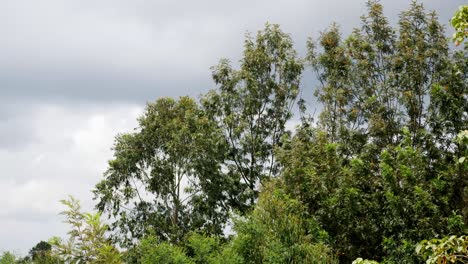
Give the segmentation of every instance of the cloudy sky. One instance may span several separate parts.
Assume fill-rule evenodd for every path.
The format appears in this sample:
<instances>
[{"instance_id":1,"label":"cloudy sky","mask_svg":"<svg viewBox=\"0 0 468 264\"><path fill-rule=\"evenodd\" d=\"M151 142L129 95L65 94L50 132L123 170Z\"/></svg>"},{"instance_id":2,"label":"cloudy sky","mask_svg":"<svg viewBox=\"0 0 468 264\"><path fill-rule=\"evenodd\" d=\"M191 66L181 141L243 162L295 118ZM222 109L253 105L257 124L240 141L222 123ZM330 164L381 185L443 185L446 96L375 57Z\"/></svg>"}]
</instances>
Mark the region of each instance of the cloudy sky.
<instances>
[{"instance_id":1,"label":"cloudy sky","mask_svg":"<svg viewBox=\"0 0 468 264\"><path fill-rule=\"evenodd\" d=\"M91 190L106 168L106 161L112 157L111 148L115 134L132 129L146 102L162 96L198 95L213 87L209 68L223 57L236 61L240 58L245 31L254 32L262 28L265 22L279 23L284 31L290 33L300 54L305 55L305 41L308 36L316 36L333 21L340 23L344 33L359 25L359 17L365 10L364 0L239 0L235 1L201 0L197 1L141 0L0 0L0 136L0 250L12 250L21 254L25 253L40 240L46 240L55 235L63 236L67 229L58 213L63 209L58 201L70 194L80 199L87 211L93 207ZM446 23L463 0L424 0L425 7L438 11L442 22ZM400 10L409 6L410 0L383 0L385 12L395 22ZM306 90L312 86L311 81L304 84Z\"/></svg>"}]
</instances>

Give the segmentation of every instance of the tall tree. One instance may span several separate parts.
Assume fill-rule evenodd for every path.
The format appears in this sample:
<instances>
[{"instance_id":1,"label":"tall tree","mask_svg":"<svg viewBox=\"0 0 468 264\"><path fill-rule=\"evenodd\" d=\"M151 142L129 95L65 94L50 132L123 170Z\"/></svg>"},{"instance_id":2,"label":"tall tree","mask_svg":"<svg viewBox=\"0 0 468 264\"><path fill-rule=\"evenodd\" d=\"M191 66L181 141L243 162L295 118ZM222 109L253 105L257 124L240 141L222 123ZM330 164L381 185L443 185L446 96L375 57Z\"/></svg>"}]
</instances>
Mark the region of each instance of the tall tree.
<instances>
[{"instance_id":1,"label":"tall tree","mask_svg":"<svg viewBox=\"0 0 468 264\"><path fill-rule=\"evenodd\" d=\"M163 98L148 104L143 116L139 120L139 126L135 132L117 136L114 148L114 158L109 163L109 167L105 175L105 179L96 186L95 194L99 202L97 207L116 218L112 226L117 231L122 242L128 245L151 230L161 239L176 243L190 230L202 229L209 233L221 234L227 211L223 209L225 177L221 177L220 164L224 157L224 143L222 135L213 122L207 117L194 100L188 97L182 97L178 100Z\"/></svg>"},{"instance_id":2,"label":"tall tree","mask_svg":"<svg viewBox=\"0 0 468 264\"><path fill-rule=\"evenodd\" d=\"M236 182L238 195L237 199L233 201L234 207L242 210L252 205L257 197L258 187L262 180L278 174L278 165L273 154L274 149L278 144L281 137L286 131L286 122L291 119L293 106L299 93L299 86L303 64L296 54L290 37L280 30L279 26L267 24L264 30L258 32L255 38L248 34L244 47L244 52L239 71L234 69L227 60L222 60L217 66L213 67L213 79L218 86L218 90L212 91L203 98L203 105L222 130L229 146L229 153L226 167L229 177Z\"/></svg>"},{"instance_id":3,"label":"tall tree","mask_svg":"<svg viewBox=\"0 0 468 264\"><path fill-rule=\"evenodd\" d=\"M392 60L395 53L396 37L395 31L389 24L388 20L383 14L383 7L376 2L369 1L367 5L369 11L367 15L362 16L362 27L354 30L348 38L342 40L338 27L334 25L320 36L317 44L311 38L308 43L309 52L307 58L321 85L316 89L315 93L324 108L320 115L320 126L326 130L333 142L339 142L346 146L343 150L349 155L359 151L370 137L378 146L384 146L394 141L394 136L399 130L399 113L397 92L394 88L393 64Z\"/></svg>"},{"instance_id":4,"label":"tall tree","mask_svg":"<svg viewBox=\"0 0 468 264\"><path fill-rule=\"evenodd\" d=\"M315 91L315 95L322 104L324 108L320 115L319 123L329 134L332 141L335 142L343 133L345 128L350 125L346 120L347 116L350 111L348 107L353 99L353 96L349 81L351 72L351 61L345 52L345 48L342 44L341 37L337 25L333 23L332 27L321 35L319 42L324 51L320 54L317 53L317 45L310 39L307 44L309 50L307 59L311 65L320 83L320 88Z\"/></svg>"},{"instance_id":5,"label":"tall tree","mask_svg":"<svg viewBox=\"0 0 468 264\"><path fill-rule=\"evenodd\" d=\"M427 113L427 98L431 87L439 82L446 76L449 57L448 56L448 46L443 27L438 21L437 16L435 12L425 13L423 6L413 1L408 10L401 13L399 23L399 37L397 43L394 71L397 88L400 93L402 104L406 110L405 114L406 124L413 135L413 140L414 144L421 144L419 137L420 131L428 128L427 123L428 118Z\"/></svg>"},{"instance_id":6,"label":"tall tree","mask_svg":"<svg viewBox=\"0 0 468 264\"><path fill-rule=\"evenodd\" d=\"M421 260L414 254L414 244L424 238L466 231L467 178L465 168L456 162L464 152L464 146L453 141L457 134L466 128L468 114L466 66L466 50L450 53L443 28L434 12L426 12L421 4L412 2L408 10L401 13L397 27L392 27L383 13L383 8L378 1L368 1L368 14L362 17L362 26L343 41L335 24L320 36L318 43L309 40L309 54L308 59L320 82L315 94L324 106L320 119L318 131L301 128L292 139L286 138L282 148L278 153L283 166L286 189L298 199L306 204L311 215L320 222L336 243L335 247L345 263L359 256L394 262L416 263Z\"/></svg>"},{"instance_id":7,"label":"tall tree","mask_svg":"<svg viewBox=\"0 0 468 264\"><path fill-rule=\"evenodd\" d=\"M421 132L428 127L428 97L431 87L444 79L449 59L448 47L443 28L434 12L426 13L421 4L413 2L408 10L401 13L397 28L392 28L383 13L383 6L377 1L368 1L368 14L362 17L362 26L354 31L345 41L341 40L338 28L334 26L320 36L319 45L309 40L309 60L321 83L316 92L320 101L325 106L321 116L321 124L329 133L335 143L337 135L349 152L358 151L368 139L381 148L398 142L401 127L408 126L413 136L413 143L423 145Z\"/></svg>"}]
</instances>

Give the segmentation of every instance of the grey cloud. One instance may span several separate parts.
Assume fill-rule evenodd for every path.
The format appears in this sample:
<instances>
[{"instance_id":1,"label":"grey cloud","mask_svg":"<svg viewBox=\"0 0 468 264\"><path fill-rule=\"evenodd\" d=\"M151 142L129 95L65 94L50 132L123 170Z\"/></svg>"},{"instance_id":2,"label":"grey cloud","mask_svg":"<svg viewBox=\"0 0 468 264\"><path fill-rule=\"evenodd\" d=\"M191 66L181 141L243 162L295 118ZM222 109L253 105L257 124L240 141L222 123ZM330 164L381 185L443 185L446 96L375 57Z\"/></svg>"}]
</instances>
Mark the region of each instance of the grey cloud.
<instances>
[{"instance_id":1,"label":"grey cloud","mask_svg":"<svg viewBox=\"0 0 468 264\"><path fill-rule=\"evenodd\" d=\"M23 254L40 239L45 240L55 235L63 236L65 228L61 222L63 218L57 215L63 208L58 201L72 195L82 200L84 210L92 210L93 206L91 190L100 179L106 168L106 161L112 157L111 148L114 136L118 133L131 131L136 124L136 117L143 111L140 106L129 104L87 105L87 108L78 109L75 104L70 106L42 104L25 110L27 115L16 117L28 122L29 127L28 132L35 138L29 144L20 148L11 149L0 147L0 188L2 192L0 196L0 204L2 209L0 215L0 249L20 250ZM31 233L24 237L23 230L27 230Z\"/></svg>"},{"instance_id":2,"label":"grey cloud","mask_svg":"<svg viewBox=\"0 0 468 264\"><path fill-rule=\"evenodd\" d=\"M143 103L148 100L153 100L160 96L196 95L213 87L209 78L204 79L197 76L181 73L180 76L148 76L146 78L138 78L117 73L101 72L91 72L84 70L77 72L60 71L38 72L26 72L6 70L0 73L0 84L2 88L1 93L4 98L9 98L16 101L19 97L23 97L35 99L39 101L67 101L94 100L111 102L114 101L126 101L138 103ZM205 75L210 76L210 71L206 70Z\"/></svg>"},{"instance_id":3,"label":"grey cloud","mask_svg":"<svg viewBox=\"0 0 468 264\"><path fill-rule=\"evenodd\" d=\"M0 100L0 150L5 149L9 150L20 149L28 145L29 143L34 141L34 137L32 133L31 134L30 117L28 116L30 113L30 106L21 105L21 102L9 102L5 100Z\"/></svg>"},{"instance_id":4,"label":"grey cloud","mask_svg":"<svg viewBox=\"0 0 468 264\"><path fill-rule=\"evenodd\" d=\"M0 96L12 98L19 97L69 99L82 99L106 101L111 100L135 101L158 96L189 93L196 94L212 86L209 70L221 57L227 57L235 61L240 58L244 33L261 29L266 21L281 24L284 30L291 33L300 52L304 53L306 38L322 30L333 21L340 23L345 33L359 24L359 17L365 10L364 0L344 1L309 1L305 0L287 1L218 1L210 0L181 2L177 1L67 1L49 0L43 1L19 0L2 2L0 10L0 34L5 38L0 44ZM424 2L428 9L437 9L441 15L442 22L447 20L462 0L449 1L428 0ZM395 18L399 11L409 5L409 0L389 1L382 1L389 16Z\"/></svg>"}]
</instances>

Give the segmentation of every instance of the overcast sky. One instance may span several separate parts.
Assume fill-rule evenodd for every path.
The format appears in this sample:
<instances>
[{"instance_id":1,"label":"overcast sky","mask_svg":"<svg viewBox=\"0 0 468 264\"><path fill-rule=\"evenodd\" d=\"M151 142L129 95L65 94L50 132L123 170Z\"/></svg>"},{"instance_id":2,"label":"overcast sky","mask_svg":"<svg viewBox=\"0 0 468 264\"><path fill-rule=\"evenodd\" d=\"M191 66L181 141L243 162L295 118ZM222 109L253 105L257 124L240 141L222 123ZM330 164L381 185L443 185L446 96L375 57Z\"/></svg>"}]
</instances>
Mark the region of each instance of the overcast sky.
<instances>
[{"instance_id":1,"label":"overcast sky","mask_svg":"<svg viewBox=\"0 0 468 264\"><path fill-rule=\"evenodd\" d=\"M270 1L239 0L235 1L205 0L191 1L105 0L0 0L0 141L0 250L12 250L23 255L38 242L56 235L63 236L67 229L58 213L63 209L58 201L70 194L80 199L86 211L93 208L91 189L101 178L106 168L106 161L112 157L111 148L115 134L132 130L146 102L162 96L198 95L214 87L210 77L210 67L223 57L237 62L241 55L244 35L247 31L256 32L267 22L280 24L283 30L291 34L300 55L304 55L306 38L317 35L335 20L345 33L359 25L359 18L365 10L365 0L298 0ZM463 0L422 0L428 10L436 10L445 25ZM385 12L394 23L400 11L409 6L410 0L384 0ZM306 89L311 89L311 81L304 84ZM451 28L447 28L448 35L452 33Z\"/></svg>"}]
</instances>

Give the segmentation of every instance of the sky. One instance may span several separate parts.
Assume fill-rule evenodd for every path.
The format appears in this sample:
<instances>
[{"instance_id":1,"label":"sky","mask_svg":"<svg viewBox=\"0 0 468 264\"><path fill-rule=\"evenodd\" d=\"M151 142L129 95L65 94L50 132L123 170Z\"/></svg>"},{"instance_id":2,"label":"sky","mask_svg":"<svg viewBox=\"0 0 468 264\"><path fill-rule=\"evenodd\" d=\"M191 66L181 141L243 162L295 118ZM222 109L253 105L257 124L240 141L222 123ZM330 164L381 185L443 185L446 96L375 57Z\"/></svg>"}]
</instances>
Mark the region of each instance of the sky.
<instances>
[{"instance_id":1,"label":"sky","mask_svg":"<svg viewBox=\"0 0 468 264\"><path fill-rule=\"evenodd\" d=\"M37 242L56 236L65 236L68 227L63 222L63 217L57 214L64 209L58 201L72 195L81 200L84 210L92 210L95 205L91 191L106 169L107 161L113 157L111 149L115 135L131 131L136 125L136 119L142 112L146 102L165 96L177 97L185 95L198 96L215 87L212 81L210 68L222 58L228 58L234 63L240 60L245 33L259 31L267 22L280 24L282 29L291 35L299 55L304 56L307 37L316 37L333 22L338 22L345 35L360 24L360 17L365 11L365 0L243 0L231 1L209 0L187 1L153 0L0 0L0 127L0 251L9 250L25 255ZM427 10L437 10L441 22L446 24L458 6L464 4L463 0L422 0ZM385 12L392 22L396 22L400 11L409 6L410 0L381 0ZM305 93L312 93L313 79L306 71L303 86ZM453 31L447 26L447 35Z\"/></svg>"}]
</instances>

